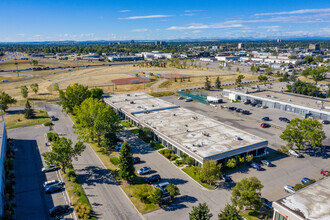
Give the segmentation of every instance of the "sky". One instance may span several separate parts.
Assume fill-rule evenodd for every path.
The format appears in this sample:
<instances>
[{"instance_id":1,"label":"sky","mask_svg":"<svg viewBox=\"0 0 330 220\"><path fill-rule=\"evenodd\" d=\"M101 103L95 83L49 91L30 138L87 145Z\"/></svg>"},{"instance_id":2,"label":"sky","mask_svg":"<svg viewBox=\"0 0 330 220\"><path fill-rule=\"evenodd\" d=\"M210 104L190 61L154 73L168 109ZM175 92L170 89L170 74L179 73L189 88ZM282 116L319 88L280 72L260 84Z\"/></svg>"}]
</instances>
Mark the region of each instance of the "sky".
<instances>
[{"instance_id":1,"label":"sky","mask_svg":"<svg viewBox=\"0 0 330 220\"><path fill-rule=\"evenodd\" d=\"M0 0L0 42L62 41L67 40L83 41L98 40L116 41L131 40L215 39L238 39L242 38L261 39L275 39L316 38L321 37L330 39L330 0L247 0L243 1L239 0L203 0L196 1L192 0L142 0L136 1L122 0Z\"/></svg>"}]
</instances>

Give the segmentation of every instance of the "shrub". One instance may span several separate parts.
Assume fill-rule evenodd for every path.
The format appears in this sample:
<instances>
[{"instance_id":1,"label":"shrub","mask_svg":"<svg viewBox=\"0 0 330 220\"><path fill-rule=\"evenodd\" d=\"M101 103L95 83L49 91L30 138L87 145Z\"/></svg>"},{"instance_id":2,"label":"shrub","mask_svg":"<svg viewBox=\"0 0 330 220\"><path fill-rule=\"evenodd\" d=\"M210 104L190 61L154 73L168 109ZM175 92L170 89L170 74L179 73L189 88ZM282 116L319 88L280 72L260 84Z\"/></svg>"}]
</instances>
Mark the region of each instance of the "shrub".
<instances>
[{"instance_id":1,"label":"shrub","mask_svg":"<svg viewBox=\"0 0 330 220\"><path fill-rule=\"evenodd\" d=\"M150 147L155 148L156 147L156 143L153 141L150 142Z\"/></svg>"},{"instance_id":2,"label":"shrub","mask_svg":"<svg viewBox=\"0 0 330 220\"><path fill-rule=\"evenodd\" d=\"M177 160L179 159L175 160L175 165L180 166L183 164L183 160Z\"/></svg>"},{"instance_id":3,"label":"shrub","mask_svg":"<svg viewBox=\"0 0 330 220\"><path fill-rule=\"evenodd\" d=\"M55 141L59 139L59 137L57 133L55 132L49 132L48 131L47 136L48 141L54 142Z\"/></svg>"},{"instance_id":4,"label":"shrub","mask_svg":"<svg viewBox=\"0 0 330 220\"><path fill-rule=\"evenodd\" d=\"M110 160L111 163L116 166L119 164L119 158L117 157L111 157Z\"/></svg>"},{"instance_id":5,"label":"shrub","mask_svg":"<svg viewBox=\"0 0 330 220\"><path fill-rule=\"evenodd\" d=\"M239 157L239 161L240 163L244 163L245 161L245 157Z\"/></svg>"},{"instance_id":6,"label":"shrub","mask_svg":"<svg viewBox=\"0 0 330 220\"><path fill-rule=\"evenodd\" d=\"M86 204L79 203L74 207L76 208L74 208L77 214L80 219L89 219L91 214L91 207Z\"/></svg>"},{"instance_id":7,"label":"shrub","mask_svg":"<svg viewBox=\"0 0 330 220\"><path fill-rule=\"evenodd\" d=\"M176 159L176 157L175 156L171 156L170 159L170 161L172 161Z\"/></svg>"},{"instance_id":8,"label":"shrub","mask_svg":"<svg viewBox=\"0 0 330 220\"><path fill-rule=\"evenodd\" d=\"M195 164L195 160L192 158L190 157L189 156L186 160L187 165L189 166L193 166Z\"/></svg>"},{"instance_id":9,"label":"shrub","mask_svg":"<svg viewBox=\"0 0 330 220\"><path fill-rule=\"evenodd\" d=\"M168 152L163 155L168 159L171 157L171 154Z\"/></svg>"},{"instance_id":10,"label":"shrub","mask_svg":"<svg viewBox=\"0 0 330 220\"><path fill-rule=\"evenodd\" d=\"M232 168L234 168L235 167L237 162L236 163L236 158L230 158L227 162L227 167Z\"/></svg>"},{"instance_id":11,"label":"shrub","mask_svg":"<svg viewBox=\"0 0 330 220\"><path fill-rule=\"evenodd\" d=\"M253 155L251 154L247 156L246 155L246 160L247 162L251 162L253 158Z\"/></svg>"},{"instance_id":12,"label":"shrub","mask_svg":"<svg viewBox=\"0 0 330 220\"><path fill-rule=\"evenodd\" d=\"M54 124L51 122L46 122L45 121L44 126L52 126Z\"/></svg>"}]
</instances>

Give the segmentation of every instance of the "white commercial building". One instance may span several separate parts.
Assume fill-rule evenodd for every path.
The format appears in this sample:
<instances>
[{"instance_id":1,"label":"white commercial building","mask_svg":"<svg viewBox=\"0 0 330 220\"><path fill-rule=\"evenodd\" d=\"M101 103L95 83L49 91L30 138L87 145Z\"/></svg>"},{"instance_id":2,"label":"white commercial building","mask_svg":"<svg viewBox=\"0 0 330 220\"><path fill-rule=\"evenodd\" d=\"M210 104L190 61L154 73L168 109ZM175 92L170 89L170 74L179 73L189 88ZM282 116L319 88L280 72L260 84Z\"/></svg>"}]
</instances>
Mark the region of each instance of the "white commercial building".
<instances>
[{"instance_id":1,"label":"white commercial building","mask_svg":"<svg viewBox=\"0 0 330 220\"><path fill-rule=\"evenodd\" d=\"M184 153L193 158L199 165L203 164L205 160L215 160L225 165L227 159L233 157L242 157L251 154L255 156L260 156L265 155L268 143L268 141L264 139L246 132L237 128L228 125L173 104L158 98L153 97L144 93L134 93L132 94L124 94L114 95L104 99L105 103L112 107L121 117L140 128L147 127L151 129L155 140L161 143L166 147L173 150L176 154L180 155Z\"/></svg>"}]
</instances>

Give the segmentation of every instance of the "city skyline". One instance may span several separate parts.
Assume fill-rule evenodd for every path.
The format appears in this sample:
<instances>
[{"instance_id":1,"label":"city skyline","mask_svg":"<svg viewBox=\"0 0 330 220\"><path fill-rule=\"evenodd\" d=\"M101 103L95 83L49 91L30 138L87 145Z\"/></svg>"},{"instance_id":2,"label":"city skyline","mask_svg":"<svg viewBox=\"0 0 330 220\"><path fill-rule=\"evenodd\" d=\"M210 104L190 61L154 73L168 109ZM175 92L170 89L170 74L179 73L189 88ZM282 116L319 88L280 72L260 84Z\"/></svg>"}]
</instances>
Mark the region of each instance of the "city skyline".
<instances>
[{"instance_id":1,"label":"city skyline","mask_svg":"<svg viewBox=\"0 0 330 220\"><path fill-rule=\"evenodd\" d=\"M247 3L243 1L228 2L210 1L206 3L195 1L182 1L178 2L170 1L165 2L155 1L133 2L129 1L123 2L109 2L101 0L96 2L84 1L67 1L46 2L38 0L30 1L5 1L0 2L3 18L0 22L0 42L16 42L61 41L69 40L80 41L88 41L105 40L109 41L138 40L213 39L265 39L326 38L330 37L330 3L326 1L282 1L273 2L255 1Z\"/></svg>"}]
</instances>

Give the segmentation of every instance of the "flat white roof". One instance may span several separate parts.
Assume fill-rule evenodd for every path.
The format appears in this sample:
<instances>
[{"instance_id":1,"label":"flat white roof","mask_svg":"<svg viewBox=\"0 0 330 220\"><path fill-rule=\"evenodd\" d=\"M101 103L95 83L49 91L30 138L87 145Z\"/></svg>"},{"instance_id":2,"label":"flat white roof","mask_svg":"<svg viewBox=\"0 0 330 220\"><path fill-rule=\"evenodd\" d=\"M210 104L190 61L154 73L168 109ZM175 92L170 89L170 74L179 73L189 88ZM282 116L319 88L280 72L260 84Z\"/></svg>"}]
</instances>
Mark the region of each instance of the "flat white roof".
<instances>
[{"instance_id":1,"label":"flat white roof","mask_svg":"<svg viewBox=\"0 0 330 220\"><path fill-rule=\"evenodd\" d=\"M325 220L330 220L330 177L328 177L315 183L295 193L283 198L279 200L274 203L274 208L287 215L292 218L293 215L298 216L302 219Z\"/></svg>"},{"instance_id":2,"label":"flat white roof","mask_svg":"<svg viewBox=\"0 0 330 220\"><path fill-rule=\"evenodd\" d=\"M130 114L146 108L152 111L133 114L137 119L145 123L170 139L203 158L210 157L241 148L265 142L265 147L268 142L264 139L239 129L220 122L186 109L175 105L158 98L153 97L143 93L136 93L128 95L124 94L115 95L105 100L111 102L118 109ZM135 104L129 104L132 100Z\"/></svg>"}]
</instances>

